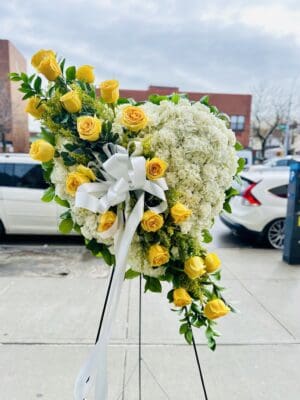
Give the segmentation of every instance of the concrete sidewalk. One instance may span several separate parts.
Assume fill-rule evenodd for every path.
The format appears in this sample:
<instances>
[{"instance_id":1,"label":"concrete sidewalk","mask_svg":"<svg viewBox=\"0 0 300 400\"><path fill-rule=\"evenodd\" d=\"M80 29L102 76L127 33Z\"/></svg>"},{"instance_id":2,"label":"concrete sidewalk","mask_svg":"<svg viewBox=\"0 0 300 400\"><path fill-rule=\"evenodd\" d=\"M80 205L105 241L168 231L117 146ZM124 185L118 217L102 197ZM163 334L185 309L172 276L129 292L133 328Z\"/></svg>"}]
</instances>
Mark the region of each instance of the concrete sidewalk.
<instances>
[{"instance_id":1,"label":"concrete sidewalk","mask_svg":"<svg viewBox=\"0 0 300 400\"><path fill-rule=\"evenodd\" d=\"M107 280L107 269L99 266L99 260L91 258L82 247L50 247L18 249L2 246L0 250L0 348L0 400L71 400L74 380L81 364L85 359L95 338ZM228 288L227 295L241 312L220 320L218 329L223 335L219 340L215 354L206 348L203 332L197 332L196 337L207 388L209 400L298 400L300 391L299 367L300 357L300 268L282 264L280 251L261 249L226 249L217 250L223 262L223 284ZM170 311L165 296L149 293L143 295L143 357L147 365L143 365L143 400L157 400L169 398L173 400L191 400L203 398L192 347L186 345L178 332L178 316ZM137 372L138 308L138 281L124 282L121 301L110 347L109 368L110 400L137 400Z\"/></svg>"}]
</instances>

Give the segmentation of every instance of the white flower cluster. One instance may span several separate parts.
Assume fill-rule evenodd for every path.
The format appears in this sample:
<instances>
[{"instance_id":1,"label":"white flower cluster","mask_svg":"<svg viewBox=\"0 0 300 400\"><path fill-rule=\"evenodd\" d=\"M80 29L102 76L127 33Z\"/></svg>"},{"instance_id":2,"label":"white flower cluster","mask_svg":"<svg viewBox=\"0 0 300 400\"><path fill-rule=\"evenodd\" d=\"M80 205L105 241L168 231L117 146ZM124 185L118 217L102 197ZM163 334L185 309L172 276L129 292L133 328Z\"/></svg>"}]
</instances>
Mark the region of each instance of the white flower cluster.
<instances>
[{"instance_id":1,"label":"white flower cluster","mask_svg":"<svg viewBox=\"0 0 300 400\"><path fill-rule=\"evenodd\" d=\"M235 136L232 130L228 129L224 121L218 118L204 105L199 102L192 104L183 98L177 105L169 101L163 101L158 105L148 102L141 106L148 117L147 127L137 135L136 139L148 146L155 155L168 163L168 169L165 177L169 188L176 199L192 211L191 217L180 225L182 232L201 238L201 231L211 228L214 219L222 210L225 197L225 190L230 187L237 168L237 156L234 148ZM74 198L66 193L65 184L67 176L75 167L65 167L62 161L56 159L51 179L55 186L56 194L61 198L69 201L73 220L80 226L83 236L88 239L95 239L108 245L113 243L112 239L104 241L97 230L98 226L98 215L90 211L74 207ZM150 266L137 234L132 242L129 257L129 264L131 268L150 276L161 276L164 272L164 267L154 268ZM121 123L122 109L128 105L121 105L117 110L113 131L122 137L124 131ZM64 142L60 142L58 147L62 148Z\"/></svg>"},{"instance_id":2,"label":"white flower cluster","mask_svg":"<svg viewBox=\"0 0 300 400\"><path fill-rule=\"evenodd\" d=\"M227 128L225 122L210 112L209 108L199 102L192 104L187 100L182 100L176 105L169 101L162 101L159 106L148 102L142 106L149 119L148 127L140 133L140 137L150 137L151 149L155 155L168 163L168 169L166 175L166 179L169 189L173 189L177 200L193 211L190 218L180 225L182 231L201 238L201 230L211 228L215 217L221 212L225 198L225 190L230 187L237 168L237 158L234 146L236 140L233 131ZM157 276L162 273L161 268L155 270L149 265L137 238L130 250L129 262L130 267L135 270L151 276Z\"/></svg>"}]
</instances>

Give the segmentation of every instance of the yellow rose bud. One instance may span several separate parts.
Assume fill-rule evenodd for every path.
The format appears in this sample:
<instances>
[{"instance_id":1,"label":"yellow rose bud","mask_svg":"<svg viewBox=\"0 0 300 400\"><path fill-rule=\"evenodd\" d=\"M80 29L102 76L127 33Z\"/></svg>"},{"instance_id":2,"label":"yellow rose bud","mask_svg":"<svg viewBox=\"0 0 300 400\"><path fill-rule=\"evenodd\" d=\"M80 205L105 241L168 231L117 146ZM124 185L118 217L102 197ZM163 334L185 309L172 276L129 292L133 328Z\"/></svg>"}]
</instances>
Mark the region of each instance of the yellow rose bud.
<instances>
[{"instance_id":1,"label":"yellow rose bud","mask_svg":"<svg viewBox=\"0 0 300 400\"><path fill-rule=\"evenodd\" d=\"M184 271L189 278L193 280L201 276L206 272L204 263L202 258L198 256L193 256L186 260L184 266Z\"/></svg>"},{"instance_id":2,"label":"yellow rose bud","mask_svg":"<svg viewBox=\"0 0 300 400\"><path fill-rule=\"evenodd\" d=\"M87 83L93 83L95 79L94 71L94 67L89 65L83 65L79 67L76 72L76 77L77 79Z\"/></svg>"},{"instance_id":3,"label":"yellow rose bud","mask_svg":"<svg viewBox=\"0 0 300 400\"><path fill-rule=\"evenodd\" d=\"M168 166L168 164L164 161L156 157L146 161L146 174L148 179L150 180L154 180L163 177Z\"/></svg>"},{"instance_id":4,"label":"yellow rose bud","mask_svg":"<svg viewBox=\"0 0 300 400\"><path fill-rule=\"evenodd\" d=\"M224 316L229 313L230 310L228 306L226 306L224 302L220 299L215 299L210 301L205 305L204 310L204 314L207 318L212 320L220 317Z\"/></svg>"},{"instance_id":5,"label":"yellow rose bud","mask_svg":"<svg viewBox=\"0 0 300 400\"><path fill-rule=\"evenodd\" d=\"M192 213L192 211L190 210L181 203L179 202L177 202L170 210L171 215L173 219L176 224L179 224L185 221Z\"/></svg>"},{"instance_id":6,"label":"yellow rose bud","mask_svg":"<svg viewBox=\"0 0 300 400\"><path fill-rule=\"evenodd\" d=\"M51 57L55 58L56 56L53 50L47 50L41 49L32 56L31 63L33 67L37 69L39 66L42 60L47 57Z\"/></svg>"},{"instance_id":7,"label":"yellow rose bud","mask_svg":"<svg viewBox=\"0 0 300 400\"><path fill-rule=\"evenodd\" d=\"M33 116L34 118L39 119L41 118L43 113L45 109L43 104L41 103L41 99L38 97L35 96L30 98L29 99L26 106L25 111L26 112Z\"/></svg>"},{"instance_id":8,"label":"yellow rose bud","mask_svg":"<svg viewBox=\"0 0 300 400\"><path fill-rule=\"evenodd\" d=\"M89 178L90 181L95 181L96 179L96 177L94 173L91 169L80 164L76 169L77 172L82 174Z\"/></svg>"},{"instance_id":9,"label":"yellow rose bud","mask_svg":"<svg viewBox=\"0 0 300 400\"><path fill-rule=\"evenodd\" d=\"M60 98L60 100L64 108L70 113L76 113L80 111L82 107L82 103L80 98L77 92L73 91L70 91L68 92Z\"/></svg>"},{"instance_id":10,"label":"yellow rose bud","mask_svg":"<svg viewBox=\"0 0 300 400\"><path fill-rule=\"evenodd\" d=\"M119 98L119 82L116 80L106 80L100 84L100 88L101 96L106 103L115 103Z\"/></svg>"},{"instance_id":11,"label":"yellow rose bud","mask_svg":"<svg viewBox=\"0 0 300 400\"><path fill-rule=\"evenodd\" d=\"M162 216L150 210L144 212L141 223L142 228L147 232L155 232L159 230L163 225L164 224L164 220Z\"/></svg>"},{"instance_id":12,"label":"yellow rose bud","mask_svg":"<svg viewBox=\"0 0 300 400\"><path fill-rule=\"evenodd\" d=\"M165 247L158 244L156 244L151 246L148 252L148 259L151 265L151 266L155 267L160 266L167 263L168 262L170 257L168 251Z\"/></svg>"},{"instance_id":13,"label":"yellow rose bud","mask_svg":"<svg viewBox=\"0 0 300 400\"><path fill-rule=\"evenodd\" d=\"M183 307L188 305L192 303L192 299L191 297L186 290L187 289L181 288L177 288L179 289L175 289L173 293L173 301L175 306L179 307Z\"/></svg>"},{"instance_id":14,"label":"yellow rose bud","mask_svg":"<svg viewBox=\"0 0 300 400\"><path fill-rule=\"evenodd\" d=\"M48 57L44 57L40 63L37 68L38 72L42 73L49 81L55 81L61 74L61 70L59 65L56 59L52 56L46 56Z\"/></svg>"},{"instance_id":15,"label":"yellow rose bud","mask_svg":"<svg viewBox=\"0 0 300 400\"><path fill-rule=\"evenodd\" d=\"M208 253L205 258L204 263L205 261L206 270L208 273L212 273L219 269L221 262L217 254L213 253Z\"/></svg>"},{"instance_id":16,"label":"yellow rose bud","mask_svg":"<svg viewBox=\"0 0 300 400\"><path fill-rule=\"evenodd\" d=\"M106 231L110 228L112 227L116 220L117 216L114 212L110 211L108 211L99 216L98 222L98 226L97 230L98 232L102 232Z\"/></svg>"},{"instance_id":17,"label":"yellow rose bud","mask_svg":"<svg viewBox=\"0 0 300 400\"><path fill-rule=\"evenodd\" d=\"M54 147L49 143L43 139L39 139L32 143L30 148L30 152L29 153L31 158L42 162L47 162L53 159L55 151Z\"/></svg>"},{"instance_id":18,"label":"yellow rose bud","mask_svg":"<svg viewBox=\"0 0 300 400\"><path fill-rule=\"evenodd\" d=\"M77 128L80 138L84 140L91 141L95 141L99 139L101 133L102 127L102 120L99 119L95 117L89 116L82 116L78 118L77 119Z\"/></svg>"},{"instance_id":19,"label":"yellow rose bud","mask_svg":"<svg viewBox=\"0 0 300 400\"><path fill-rule=\"evenodd\" d=\"M90 179L85 175L81 173L77 172L72 172L68 174L66 181L66 186L65 184L66 192L70 195L74 197L79 186L85 183L89 183L90 181Z\"/></svg>"},{"instance_id":20,"label":"yellow rose bud","mask_svg":"<svg viewBox=\"0 0 300 400\"><path fill-rule=\"evenodd\" d=\"M146 126L148 121L147 117L142 108L135 106L128 106L123 109L121 123L128 129L134 132L136 132L145 128Z\"/></svg>"}]
</instances>

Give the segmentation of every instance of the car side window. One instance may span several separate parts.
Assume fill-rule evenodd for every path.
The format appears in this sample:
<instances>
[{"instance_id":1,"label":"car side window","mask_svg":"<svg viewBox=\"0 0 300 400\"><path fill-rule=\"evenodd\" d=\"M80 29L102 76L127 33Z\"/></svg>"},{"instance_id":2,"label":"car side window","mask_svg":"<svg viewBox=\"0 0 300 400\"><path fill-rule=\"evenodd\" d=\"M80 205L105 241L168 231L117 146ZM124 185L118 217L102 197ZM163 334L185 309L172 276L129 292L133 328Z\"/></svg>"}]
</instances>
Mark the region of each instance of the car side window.
<instances>
[{"instance_id":1,"label":"car side window","mask_svg":"<svg viewBox=\"0 0 300 400\"><path fill-rule=\"evenodd\" d=\"M288 192L288 185L283 185L281 186L275 187L269 190L271 193L279 197L283 198L287 198Z\"/></svg>"},{"instance_id":2,"label":"car side window","mask_svg":"<svg viewBox=\"0 0 300 400\"><path fill-rule=\"evenodd\" d=\"M8 163L0 163L0 186L12 187L14 186L14 182L13 175L14 164Z\"/></svg>"},{"instance_id":3,"label":"car side window","mask_svg":"<svg viewBox=\"0 0 300 400\"><path fill-rule=\"evenodd\" d=\"M43 174L41 166L38 164L22 164L16 163L14 170L14 186L17 187L27 188L40 189L44 189L48 186L43 178Z\"/></svg>"}]
</instances>

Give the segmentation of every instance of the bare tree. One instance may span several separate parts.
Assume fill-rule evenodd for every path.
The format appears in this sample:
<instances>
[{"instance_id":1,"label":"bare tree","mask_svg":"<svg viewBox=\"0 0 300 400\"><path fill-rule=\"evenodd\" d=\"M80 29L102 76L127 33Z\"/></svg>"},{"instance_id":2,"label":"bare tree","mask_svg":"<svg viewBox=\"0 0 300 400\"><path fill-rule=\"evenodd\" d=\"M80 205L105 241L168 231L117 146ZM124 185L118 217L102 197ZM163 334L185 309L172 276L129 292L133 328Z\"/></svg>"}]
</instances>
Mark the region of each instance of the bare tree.
<instances>
[{"instance_id":1,"label":"bare tree","mask_svg":"<svg viewBox=\"0 0 300 400\"><path fill-rule=\"evenodd\" d=\"M254 88L253 93L252 125L252 137L260 142L261 146L261 161L265 159L266 146L270 138L276 134L276 136L282 143L284 140L284 134L279 129L282 125L290 123L290 118L297 103L295 96L293 96L293 91L286 92L286 91L278 87L265 85L266 84L260 84Z\"/></svg>"},{"instance_id":2,"label":"bare tree","mask_svg":"<svg viewBox=\"0 0 300 400\"><path fill-rule=\"evenodd\" d=\"M10 131L11 125L11 112L10 105L8 88L7 83L5 80L0 80L0 138L2 145L2 151L5 152L6 150L6 134Z\"/></svg>"}]
</instances>

